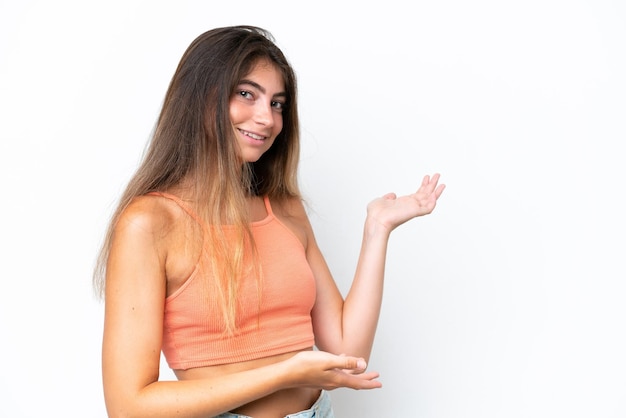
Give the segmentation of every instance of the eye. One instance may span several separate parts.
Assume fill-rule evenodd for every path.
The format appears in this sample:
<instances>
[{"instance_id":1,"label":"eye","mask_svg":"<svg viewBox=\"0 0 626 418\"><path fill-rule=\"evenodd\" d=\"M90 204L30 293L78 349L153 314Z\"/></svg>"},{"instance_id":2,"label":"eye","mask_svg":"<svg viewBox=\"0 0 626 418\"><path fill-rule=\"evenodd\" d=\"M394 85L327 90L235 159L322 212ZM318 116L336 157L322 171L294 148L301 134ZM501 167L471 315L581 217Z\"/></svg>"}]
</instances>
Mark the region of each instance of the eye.
<instances>
[{"instance_id":1,"label":"eye","mask_svg":"<svg viewBox=\"0 0 626 418\"><path fill-rule=\"evenodd\" d=\"M271 104L272 108L273 108L278 111L282 112L284 109L286 105L285 103L278 101L272 101Z\"/></svg>"},{"instance_id":2,"label":"eye","mask_svg":"<svg viewBox=\"0 0 626 418\"><path fill-rule=\"evenodd\" d=\"M249 91L243 90L239 90L238 92L237 90L237 95L238 95L246 99L253 99L253 94Z\"/></svg>"}]
</instances>

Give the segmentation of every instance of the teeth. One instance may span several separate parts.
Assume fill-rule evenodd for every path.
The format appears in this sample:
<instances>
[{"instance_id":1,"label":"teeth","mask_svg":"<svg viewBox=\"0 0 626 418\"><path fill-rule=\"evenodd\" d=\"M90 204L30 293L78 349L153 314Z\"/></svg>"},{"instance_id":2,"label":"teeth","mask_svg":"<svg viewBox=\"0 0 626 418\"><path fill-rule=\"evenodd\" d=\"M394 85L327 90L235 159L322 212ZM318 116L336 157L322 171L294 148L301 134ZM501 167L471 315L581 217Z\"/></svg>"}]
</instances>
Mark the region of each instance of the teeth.
<instances>
[{"instance_id":1,"label":"teeth","mask_svg":"<svg viewBox=\"0 0 626 418\"><path fill-rule=\"evenodd\" d=\"M264 136L260 136L253 133L247 131L241 130L241 131L243 134L248 136L254 139L259 140L264 140L265 138Z\"/></svg>"}]
</instances>

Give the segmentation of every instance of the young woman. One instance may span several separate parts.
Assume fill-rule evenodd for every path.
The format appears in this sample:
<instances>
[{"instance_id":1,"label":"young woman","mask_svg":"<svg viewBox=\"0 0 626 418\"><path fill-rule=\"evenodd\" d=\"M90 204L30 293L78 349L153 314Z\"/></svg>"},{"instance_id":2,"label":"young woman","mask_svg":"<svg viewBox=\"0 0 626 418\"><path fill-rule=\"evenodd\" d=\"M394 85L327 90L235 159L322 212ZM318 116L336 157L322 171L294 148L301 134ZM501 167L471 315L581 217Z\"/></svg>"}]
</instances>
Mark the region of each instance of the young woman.
<instances>
[{"instance_id":1,"label":"young woman","mask_svg":"<svg viewBox=\"0 0 626 418\"><path fill-rule=\"evenodd\" d=\"M268 32L256 27L242 26L212 29L194 40L183 56L169 86L154 134L142 163L128 185L111 220L95 273L95 283L106 301L102 361L105 400L109 416L114 417L333 417L327 390L338 388L369 389L381 387L377 373L365 371L380 311L387 243L391 230L410 219L431 213L444 188L437 175L425 176L416 194L400 197L390 193L368 204L362 247L353 283L344 301L318 247L297 186L299 135L295 74ZM161 350L178 380L158 381Z\"/></svg>"}]
</instances>

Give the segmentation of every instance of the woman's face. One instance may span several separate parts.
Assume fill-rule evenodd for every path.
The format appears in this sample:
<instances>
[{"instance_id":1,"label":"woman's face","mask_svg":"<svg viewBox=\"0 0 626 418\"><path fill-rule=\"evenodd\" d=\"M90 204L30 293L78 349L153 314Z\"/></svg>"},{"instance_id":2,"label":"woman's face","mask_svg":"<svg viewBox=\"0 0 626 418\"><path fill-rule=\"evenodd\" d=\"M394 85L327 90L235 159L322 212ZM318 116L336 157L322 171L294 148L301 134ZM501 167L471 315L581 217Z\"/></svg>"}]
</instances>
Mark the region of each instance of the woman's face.
<instances>
[{"instance_id":1,"label":"woman's face","mask_svg":"<svg viewBox=\"0 0 626 418\"><path fill-rule=\"evenodd\" d=\"M242 159L246 162L255 162L270 148L283 126L283 117L282 113L286 100L286 94L282 75L273 64L265 60L260 60L252 69L238 84L230 100L230 119L236 131L236 135Z\"/></svg>"}]
</instances>

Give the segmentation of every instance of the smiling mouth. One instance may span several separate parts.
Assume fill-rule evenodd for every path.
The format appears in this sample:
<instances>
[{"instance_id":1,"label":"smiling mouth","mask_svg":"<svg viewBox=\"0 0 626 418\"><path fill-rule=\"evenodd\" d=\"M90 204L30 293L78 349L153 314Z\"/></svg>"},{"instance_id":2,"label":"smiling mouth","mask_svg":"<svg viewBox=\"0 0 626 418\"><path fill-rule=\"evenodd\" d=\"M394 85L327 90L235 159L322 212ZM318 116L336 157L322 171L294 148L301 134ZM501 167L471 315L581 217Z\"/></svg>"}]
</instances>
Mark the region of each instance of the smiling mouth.
<instances>
[{"instance_id":1,"label":"smiling mouth","mask_svg":"<svg viewBox=\"0 0 626 418\"><path fill-rule=\"evenodd\" d=\"M251 132L240 129L238 130L244 135L249 137L253 139L262 141L266 139L268 137L258 135Z\"/></svg>"}]
</instances>

